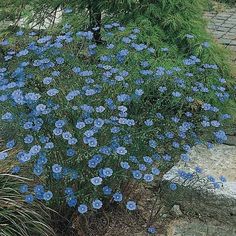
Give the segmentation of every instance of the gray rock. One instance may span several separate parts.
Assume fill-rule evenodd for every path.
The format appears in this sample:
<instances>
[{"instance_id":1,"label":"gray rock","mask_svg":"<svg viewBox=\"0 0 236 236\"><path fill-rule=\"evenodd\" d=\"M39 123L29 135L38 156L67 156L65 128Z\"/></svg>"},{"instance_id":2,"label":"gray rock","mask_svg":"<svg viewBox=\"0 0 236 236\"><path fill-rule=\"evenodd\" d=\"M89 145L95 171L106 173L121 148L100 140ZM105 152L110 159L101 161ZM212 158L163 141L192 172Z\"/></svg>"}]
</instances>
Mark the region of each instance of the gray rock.
<instances>
[{"instance_id":1,"label":"gray rock","mask_svg":"<svg viewBox=\"0 0 236 236\"><path fill-rule=\"evenodd\" d=\"M187 165L181 162L162 177L163 183L162 199L165 204L169 205L179 205L183 213L195 212L197 215L204 216L209 216L216 220L223 219L227 219L231 224L236 224L236 146L218 145L210 150L202 146L198 146L193 148L190 154L192 161ZM203 170L205 175L214 175L216 178L225 175L228 182L224 183L222 188L218 189L214 189L207 185L205 181L185 181L177 175L179 169L191 172L194 172L195 166L200 166ZM179 186L175 192L169 189L169 184L173 182Z\"/></svg>"},{"instance_id":2,"label":"gray rock","mask_svg":"<svg viewBox=\"0 0 236 236\"><path fill-rule=\"evenodd\" d=\"M197 219L183 219L179 220L174 220L169 223L167 229L167 235L170 236L236 236L236 230L234 226L230 226L222 222L213 221L209 219L207 222L203 222Z\"/></svg>"},{"instance_id":3,"label":"gray rock","mask_svg":"<svg viewBox=\"0 0 236 236\"><path fill-rule=\"evenodd\" d=\"M231 41L230 39L221 38L219 41L221 41L219 42L225 45L230 45Z\"/></svg>"},{"instance_id":4,"label":"gray rock","mask_svg":"<svg viewBox=\"0 0 236 236\"><path fill-rule=\"evenodd\" d=\"M182 211L181 210L179 205L175 205L171 208L170 213L175 217L179 217L183 215Z\"/></svg>"}]
</instances>

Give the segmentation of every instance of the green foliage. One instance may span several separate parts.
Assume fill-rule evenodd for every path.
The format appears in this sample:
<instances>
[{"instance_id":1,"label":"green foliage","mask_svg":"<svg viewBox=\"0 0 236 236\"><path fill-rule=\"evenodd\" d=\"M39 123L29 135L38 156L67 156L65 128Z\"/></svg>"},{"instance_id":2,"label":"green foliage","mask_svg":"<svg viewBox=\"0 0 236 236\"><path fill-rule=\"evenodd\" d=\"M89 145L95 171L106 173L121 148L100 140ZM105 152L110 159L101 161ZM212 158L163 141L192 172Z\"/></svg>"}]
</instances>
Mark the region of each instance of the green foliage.
<instances>
[{"instance_id":1,"label":"green foliage","mask_svg":"<svg viewBox=\"0 0 236 236\"><path fill-rule=\"evenodd\" d=\"M231 6L235 6L236 4L235 0L215 0L218 2L226 4Z\"/></svg>"}]
</instances>

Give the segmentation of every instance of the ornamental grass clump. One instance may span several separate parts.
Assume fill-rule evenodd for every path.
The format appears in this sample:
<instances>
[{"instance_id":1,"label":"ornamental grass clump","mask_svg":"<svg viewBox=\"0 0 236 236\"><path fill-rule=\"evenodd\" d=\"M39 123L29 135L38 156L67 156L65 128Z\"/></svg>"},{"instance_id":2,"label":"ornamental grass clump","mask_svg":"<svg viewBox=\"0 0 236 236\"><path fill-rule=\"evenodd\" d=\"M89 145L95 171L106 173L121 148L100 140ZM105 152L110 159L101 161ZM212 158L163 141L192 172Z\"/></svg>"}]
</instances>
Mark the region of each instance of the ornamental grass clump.
<instances>
[{"instance_id":1,"label":"ornamental grass clump","mask_svg":"<svg viewBox=\"0 0 236 236\"><path fill-rule=\"evenodd\" d=\"M48 219L50 218L49 209L39 202L35 202L34 205L30 205L24 202L22 195L19 191L19 186L21 186L20 190L23 192L27 191L28 186L24 183L30 183L30 180L9 174L2 174L3 170L5 172L1 166L0 171L0 236L10 236L14 235L18 236L28 236L35 235L46 236L55 235L53 230L48 223Z\"/></svg>"},{"instance_id":2,"label":"ornamental grass clump","mask_svg":"<svg viewBox=\"0 0 236 236\"><path fill-rule=\"evenodd\" d=\"M7 140L4 151L0 153L0 162L8 161L8 150L14 149L18 150L15 156L18 164L13 167L12 172L35 179L35 187L23 187L22 195L27 203L32 203L36 200L41 200L59 208L64 203L84 215L87 211L95 211L112 203L123 203L129 211L135 210L138 205L133 197L125 192L126 183L149 184L181 160L187 164L190 160L189 151L193 145L201 144L210 146L214 143L223 143L227 138L222 126L231 116L224 111L230 98L226 80L220 77L217 65L203 62L198 57L191 55L175 62L175 58L170 58L171 48L160 48L156 45L148 44L141 40L142 29L123 26L117 23L103 25L101 30L102 40L99 44L94 44L92 31L79 31L66 25L60 35L46 35L38 38L36 33L19 31L14 38L2 40L1 45L5 51L4 60L0 69L0 105L1 128ZM203 49L208 51L208 45L203 45Z\"/></svg>"}]
</instances>

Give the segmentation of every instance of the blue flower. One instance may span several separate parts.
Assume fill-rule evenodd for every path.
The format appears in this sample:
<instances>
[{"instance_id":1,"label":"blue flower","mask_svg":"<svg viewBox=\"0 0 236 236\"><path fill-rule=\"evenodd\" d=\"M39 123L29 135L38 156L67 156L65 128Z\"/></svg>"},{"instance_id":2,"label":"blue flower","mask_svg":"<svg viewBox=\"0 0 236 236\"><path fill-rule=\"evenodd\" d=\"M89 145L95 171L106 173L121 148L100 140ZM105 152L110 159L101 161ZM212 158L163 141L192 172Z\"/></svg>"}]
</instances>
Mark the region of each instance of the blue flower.
<instances>
[{"instance_id":1,"label":"blue flower","mask_svg":"<svg viewBox=\"0 0 236 236\"><path fill-rule=\"evenodd\" d=\"M73 189L69 187L68 186L65 190L65 194L68 195L73 195L74 193Z\"/></svg>"},{"instance_id":2,"label":"blue flower","mask_svg":"<svg viewBox=\"0 0 236 236\"><path fill-rule=\"evenodd\" d=\"M190 34L186 34L185 37L189 39L191 39L195 38L195 36Z\"/></svg>"},{"instance_id":3,"label":"blue flower","mask_svg":"<svg viewBox=\"0 0 236 236\"><path fill-rule=\"evenodd\" d=\"M152 174L155 175L159 175L160 174L160 170L158 168L154 167L152 169Z\"/></svg>"},{"instance_id":4,"label":"blue flower","mask_svg":"<svg viewBox=\"0 0 236 236\"><path fill-rule=\"evenodd\" d=\"M113 196L114 201L117 202L121 202L123 198L123 196L120 192L116 192Z\"/></svg>"},{"instance_id":5,"label":"blue flower","mask_svg":"<svg viewBox=\"0 0 236 236\"><path fill-rule=\"evenodd\" d=\"M57 77L61 74L60 73L59 71L53 71L51 74L52 76Z\"/></svg>"},{"instance_id":6,"label":"blue flower","mask_svg":"<svg viewBox=\"0 0 236 236\"><path fill-rule=\"evenodd\" d=\"M71 133L67 131L68 132L63 132L62 135L63 139L68 140L71 138L72 138L72 134Z\"/></svg>"},{"instance_id":7,"label":"blue flower","mask_svg":"<svg viewBox=\"0 0 236 236\"><path fill-rule=\"evenodd\" d=\"M96 107L95 111L96 109L96 112L101 113L104 111L105 111L105 107L101 106L97 107Z\"/></svg>"},{"instance_id":8,"label":"blue flower","mask_svg":"<svg viewBox=\"0 0 236 236\"><path fill-rule=\"evenodd\" d=\"M0 160L4 160L8 157L8 153L6 152L0 152Z\"/></svg>"},{"instance_id":9,"label":"blue flower","mask_svg":"<svg viewBox=\"0 0 236 236\"><path fill-rule=\"evenodd\" d=\"M227 181L225 177L224 176L220 176L220 180L223 182L226 182Z\"/></svg>"},{"instance_id":10,"label":"blue flower","mask_svg":"<svg viewBox=\"0 0 236 236\"><path fill-rule=\"evenodd\" d=\"M164 116L160 113L156 113L156 116L157 118L162 120L163 118L164 120Z\"/></svg>"},{"instance_id":11,"label":"blue flower","mask_svg":"<svg viewBox=\"0 0 236 236\"><path fill-rule=\"evenodd\" d=\"M153 126L154 122L151 120L149 119L144 122L146 126Z\"/></svg>"},{"instance_id":12,"label":"blue flower","mask_svg":"<svg viewBox=\"0 0 236 236\"><path fill-rule=\"evenodd\" d=\"M127 170L128 168L129 170L130 166L128 162L120 162L120 164L122 168Z\"/></svg>"},{"instance_id":13,"label":"blue flower","mask_svg":"<svg viewBox=\"0 0 236 236\"><path fill-rule=\"evenodd\" d=\"M211 120L211 125L214 127L220 127L221 125L219 121L213 120L212 122Z\"/></svg>"},{"instance_id":14,"label":"blue flower","mask_svg":"<svg viewBox=\"0 0 236 236\"><path fill-rule=\"evenodd\" d=\"M91 138L88 138L88 145L91 147L96 147L97 145L97 139L93 137L89 137Z\"/></svg>"},{"instance_id":15,"label":"blue flower","mask_svg":"<svg viewBox=\"0 0 236 236\"><path fill-rule=\"evenodd\" d=\"M219 189L220 188L220 184L216 182L214 182L213 185L215 189Z\"/></svg>"},{"instance_id":16,"label":"blue flower","mask_svg":"<svg viewBox=\"0 0 236 236\"><path fill-rule=\"evenodd\" d=\"M120 155L124 155L128 152L127 151L125 147L119 147L116 149L116 153Z\"/></svg>"},{"instance_id":17,"label":"blue flower","mask_svg":"<svg viewBox=\"0 0 236 236\"><path fill-rule=\"evenodd\" d=\"M82 70L78 67L75 67L71 70L75 73L77 74Z\"/></svg>"},{"instance_id":18,"label":"blue flower","mask_svg":"<svg viewBox=\"0 0 236 236\"><path fill-rule=\"evenodd\" d=\"M51 142L49 142L45 144L44 148L46 149L50 149L54 148L54 144Z\"/></svg>"},{"instance_id":19,"label":"blue flower","mask_svg":"<svg viewBox=\"0 0 236 236\"><path fill-rule=\"evenodd\" d=\"M54 96L59 93L59 90L58 90L54 88L55 89L51 89L47 91L47 94L50 96Z\"/></svg>"},{"instance_id":20,"label":"blue flower","mask_svg":"<svg viewBox=\"0 0 236 236\"><path fill-rule=\"evenodd\" d=\"M69 207L75 207L77 203L77 199L73 196L69 196L67 200L67 203Z\"/></svg>"},{"instance_id":21,"label":"blue flower","mask_svg":"<svg viewBox=\"0 0 236 236\"><path fill-rule=\"evenodd\" d=\"M17 31L16 34L17 36L21 36L25 33L21 30L19 31Z\"/></svg>"},{"instance_id":22,"label":"blue flower","mask_svg":"<svg viewBox=\"0 0 236 236\"><path fill-rule=\"evenodd\" d=\"M102 184L102 178L100 177L94 177L90 180L93 185L97 186Z\"/></svg>"},{"instance_id":23,"label":"blue flower","mask_svg":"<svg viewBox=\"0 0 236 236\"><path fill-rule=\"evenodd\" d=\"M139 170L142 171L146 171L147 169L146 165L142 164L137 165L139 166Z\"/></svg>"},{"instance_id":24,"label":"blue flower","mask_svg":"<svg viewBox=\"0 0 236 236\"><path fill-rule=\"evenodd\" d=\"M161 48L161 51L164 52L168 52L170 50L167 48Z\"/></svg>"},{"instance_id":25,"label":"blue flower","mask_svg":"<svg viewBox=\"0 0 236 236\"><path fill-rule=\"evenodd\" d=\"M101 200L97 199L93 201L92 204L93 208L96 209L100 209L101 208L103 204Z\"/></svg>"},{"instance_id":26,"label":"blue flower","mask_svg":"<svg viewBox=\"0 0 236 236\"><path fill-rule=\"evenodd\" d=\"M208 111L212 109L212 106L210 104L206 103L202 104L202 109L205 109L203 110Z\"/></svg>"},{"instance_id":27,"label":"blue flower","mask_svg":"<svg viewBox=\"0 0 236 236\"><path fill-rule=\"evenodd\" d=\"M36 111L41 112L42 112L46 109L46 105L42 104L40 104L36 106Z\"/></svg>"},{"instance_id":28,"label":"blue flower","mask_svg":"<svg viewBox=\"0 0 236 236\"><path fill-rule=\"evenodd\" d=\"M144 176L144 180L147 182L152 182L154 178L152 174L145 174Z\"/></svg>"},{"instance_id":29,"label":"blue flower","mask_svg":"<svg viewBox=\"0 0 236 236\"><path fill-rule=\"evenodd\" d=\"M142 178L142 174L141 171L137 170L134 170L132 173L134 178L137 179L141 179Z\"/></svg>"},{"instance_id":30,"label":"blue flower","mask_svg":"<svg viewBox=\"0 0 236 236\"><path fill-rule=\"evenodd\" d=\"M53 80L51 77L47 77L43 79L43 83L46 85L50 84Z\"/></svg>"},{"instance_id":31,"label":"blue flower","mask_svg":"<svg viewBox=\"0 0 236 236\"><path fill-rule=\"evenodd\" d=\"M24 184L20 186L19 190L21 193L25 193L28 192L28 185L26 184Z\"/></svg>"},{"instance_id":32,"label":"blue flower","mask_svg":"<svg viewBox=\"0 0 236 236\"><path fill-rule=\"evenodd\" d=\"M180 144L179 143L174 141L172 144L173 147L175 148L179 148L180 146Z\"/></svg>"},{"instance_id":33,"label":"blue flower","mask_svg":"<svg viewBox=\"0 0 236 236\"><path fill-rule=\"evenodd\" d=\"M54 135L58 136L62 134L63 132L63 130L59 128L55 128L53 131Z\"/></svg>"},{"instance_id":34,"label":"blue flower","mask_svg":"<svg viewBox=\"0 0 236 236\"><path fill-rule=\"evenodd\" d=\"M110 168L104 168L103 171L104 176L108 177L112 176L113 172L114 171Z\"/></svg>"},{"instance_id":35,"label":"blue flower","mask_svg":"<svg viewBox=\"0 0 236 236\"><path fill-rule=\"evenodd\" d=\"M94 125L99 128L101 128L103 126L104 122L105 121L99 118L95 120L94 121Z\"/></svg>"},{"instance_id":36,"label":"blue flower","mask_svg":"<svg viewBox=\"0 0 236 236\"><path fill-rule=\"evenodd\" d=\"M33 173L38 176L40 176L43 172L43 166L37 164L37 165L34 166Z\"/></svg>"},{"instance_id":37,"label":"blue flower","mask_svg":"<svg viewBox=\"0 0 236 236\"><path fill-rule=\"evenodd\" d=\"M152 158L148 156L144 156L143 158L144 162L149 164L153 163L153 162Z\"/></svg>"},{"instance_id":38,"label":"blue flower","mask_svg":"<svg viewBox=\"0 0 236 236\"><path fill-rule=\"evenodd\" d=\"M76 152L73 148L69 148L68 150L67 148L67 156L69 157L73 157L76 153Z\"/></svg>"},{"instance_id":39,"label":"blue flower","mask_svg":"<svg viewBox=\"0 0 236 236\"><path fill-rule=\"evenodd\" d=\"M85 123L83 122L77 122L76 127L76 128L81 129L85 127Z\"/></svg>"},{"instance_id":40,"label":"blue flower","mask_svg":"<svg viewBox=\"0 0 236 236\"><path fill-rule=\"evenodd\" d=\"M42 185L36 185L34 188L34 193L36 194L40 193L44 193L44 186Z\"/></svg>"},{"instance_id":41,"label":"blue flower","mask_svg":"<svg viewBox=\"0 0 236 236\"><path fill-rule=\"evenodd\" d=\"M68 14L73 12L74 11L70 8L66 8L62 11L66 14Z\"/></svg>"},{"instance_id":42,"label":"blue flower","mask_svg":"<svg viewBox=\"0 0 236 236\"><path fill-rule=\"evenodd\" d=\"M49 201L53 196L52 192L50 191L48 191L43 194L43 198L45 201Z\"/></svg>"},{"instance_id":43,"label":"blue flower","mask_svg":"<svg viewBox=\"0 0 236 236\"><path fill-rule=\"evenodd\" d=\"M9 121L13 119L13 117L12 113L8 112L7 111L4 115L3 114L1 119L4 120Z\"/></svg>"},{"instance_id":44,"label":"blue flower","mask_svg":"<svg viewBox=\"0 0 236 236\"><path fill-rule=\"evenodd\" d=\"M163 160L166 161L171 161L171 156L167 154L166 154L164 155L163 156Z\"/></svg>"},{"instance_id":45,"label":"blue flower","mask_svg":"<svg viewBox=\"0 0 236 236\"><path fill-rule=\"evenodd\" d=\"M180 156L182 161L187 162L191 161L190 160L189 156L186 154L181 154Z\"/></svg>"},{"instance_id":46,"label":"blue flower","mask_svg":"<svg viewBox=\"0 0 236 236\"><path fill-rule=\"evenodd\" d=\"M206 48L209 48L210 47L210 43L208 42L203 42L201 45Z\"/></svg>"},{"instance_id":47,"label":"blue flower","mask_svg":"<svg viewBox=\"0 0 236 236\"><path fill-rule=\"evenodd\" d=\"M1 42L0 40L0 45L5 46L9 45L9 41L7 40L2 40Z\"/></svg>"},{"instance_id":48,"label":"blue flower","mask_svg":"<svg viewBox=\"0 0 236 236\"><path fill-rule=\"evenodd\" d=\"M126 205L126 208L131 211L135 210L137 207L135 202L133 201L128 201Z\"/></svg>"},{"instance_id":49,"label":"blue flower","mask_svg":"<svg viewBox=\"0 0 236 236\"><path fill-rule=\"evenodd\" d=\"M30 195L26 195L25 198L25 202L31 204L34 200L34 198L32 194L28 194Z\"/></svg>"},{"instance_id":50,"label":"blue flower","mask_svg":"<svg viewBox=\"0 0 236 236\"><path fill-rule=\"evenodd\" d=\"M94 134L94 131L92 130L88 130L84 132L84 135L89 138L90 136L91 138Z\"/></svg>"},{"instance_id":51,"label":"blue flower","mask_svg":"<svg viewBox=\"0 0 236 236\"><path fill-rule=\"evenodd\" d=\"M93 158L89 160L88 163L89 168L96 168L96 167L98 163L94 158Z\"/></svg>"},{"instance_id":52,"label":"blue flower","mask_svg":"<svg viewBox=\"0 0 236 236\"><path fill-rule=\"evenodd\" d=\"M137 89L136 88L135 93L137 96L142 96L144 93L145 92L141 89Z\"/></svg>"},{"instance_id":53,"label":"blue flower","mask_svg":"<svg viewBox=\"0 0 236 236\"><path fill-rule=\"evenodd\" d=\"M47 42L51 40L52 36L45 36L37 40L38 43L42 44Z\"/></svg>"},{"instance_id":54,"label":"blue flower","mask_svg":"<svg viewBox=\"0 0 236 236\"><path fill-rule=\"evenodd\" d=\"M201 168L197 166L195 169L196 172L198 173L202 173L202 169Z\"/></svg>"},{"instance_id":55,"label":"blue flower","mask_svg":"<svg viewBox=\"0 0 236 236\"><path fill-rule=\"evenodd\" d=\"M173 191L175 191L177 189L177 185L175 183L171 183L169 186L169 188Z\"/></svg>"},{"instance_id":56,"label":"blue flower","mask_svg":"<svg viewBox=\"0 0 236 236\"><path fill-rule=\"evenodd\" d=\"M149 234L153 234L157 233L157 231L156 227L150 226L147 230L147 231Z\"/></svg>"},{"instance_id":57,"label":"blue flower","mask_svg":"<svg viewBox=\"0 0 236 236\"><path fill-rule=\"evenodd\" d=\"M208 177L207 175L207 177L209 181L214 183L216 181L214 177L209 175Z\"/></svg>"},{"instance_id":58,"label":"blue flower","mask_svg":"<svg viewBox=\"0 0 236 236\"><path fill-rule=\"evenodd\" d=\"M87 205L83 204L82 204L78 206L78 212L82 214L86 213L88 210L88 209Z\"/></svg>"},{"instance_id":59,"label":"blue flower","mask_svg":"<svg viewBox=\"0 0 236 236\"><path fill-rule=\"evenodd\" d=\"M18 174L20 171L20 167L18 166L14 166L11 171L12 174Z\"/></svg>"},{"instance_id":60,"label":"blue flower","mask_svg":"<svg viewBox=\"0 0 236 236\"><path fill-rule=\"evenodd\" d=\"M80 74L78 75L85 77L93 75L93 72L91 71L82 71L78 73Z\"/></svg>"},{"instance_id":61,"label":"blue flower","mask_svg":"<svg viewBox=\"0 0 236 236\"><path fill-rule=\"evenodd\" d=\"M112 193L112 189L108 186L104 186L103 189L104 196L105 195L110 195Z\"/></svg>"},{"instance_id":62,"label":"blue flower","mask_svg":"<svg viewBox=\"0 0 236 236\"><path fill-rule=\"evenodd\" d=\"M56 61L58 65L59 65L63 64L65 60L63 59L65 58L59 57L55 59L57 60Z\"/></svg>"},{"instance_id":63,"label":"blue flower","mask_svg":"<svg viewBox=\"0 0 236 236\"><path fill-rule=\"evenodd\" d=\"M52 169L53 173L57 173L55 174L61 173L62 169L62 167L58 164L54 164L52 167Z\"/></svg>"},{"instance_id":64,"label":"blue flower","mask_svg":"<svg viewBox=\"0 0 236 236\"><path fill-rule=\"evenodd\" d=\"M39 145L35 145L33 146L32 146L29 152L30 155L35 155L39 153L41 149L41 146Z\"/></svg>"},{"instance_id":65,"label":"blue flower","mask_svg":"<svg viewBox=\"0 0 236 236\"><path fill-rule=\"evenodd\" d=\"M181 97L181 93L177 91L173 92L172 91L172 95L175 97Z\"/></svg>"},{"instance_id":66,"label":"blue flower","mask_svg":"<svg viewBox=\"0 0 236 236\"><path fill-rule=\"evenodd\" d=\"M153 148L156 148L157 146L157 142L154 140L149 140L149 146Z\"/></svg>"},{"instance_id":67,"label":"blue flower","mask_svg":"<svg viewBox=\"0 0 236 236\"><path fill-rule=\"evenodd\" d=\"M111 129L111 133L119 133L120 132L120 128L118 127L112 127Z\"/></svg>"},{"instance_id":68,"label":"blue flower","mask_svg":"<svg viewBox=\"0 0 236 236\"><path fill-rule=\"evenodd\" d=\"M226 141L227 140L227 136L223 130L219 130L219 131L214 132L214 134L216 138L220 143Z\"/></svg>"}]
</instances>

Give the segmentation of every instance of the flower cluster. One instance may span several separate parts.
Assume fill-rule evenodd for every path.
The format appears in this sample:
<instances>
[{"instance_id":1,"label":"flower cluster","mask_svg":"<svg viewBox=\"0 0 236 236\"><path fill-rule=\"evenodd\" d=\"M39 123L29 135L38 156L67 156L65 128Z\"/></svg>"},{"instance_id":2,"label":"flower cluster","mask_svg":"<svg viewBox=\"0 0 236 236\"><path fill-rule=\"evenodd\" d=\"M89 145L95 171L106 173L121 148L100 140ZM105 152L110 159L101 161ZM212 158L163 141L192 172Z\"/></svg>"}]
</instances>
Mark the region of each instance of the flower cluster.
<instances>
[{"instance_id":1,"label":"flower cluster","mask_svg":"<svg viewBox=\"0 0 236 236\"><path fill-rule=\"evenodd\" d=\"M151 183L162 171L166 171L180 160L186 163L190 161L189 151L193 145L219 143L224 142L227 138L223 129L223 125L230 115L224 113L224 105L229 99L224 78L220 78L217 65L207 64L192 54L183 61L181 66L163 66L162 62L171 49L146 44L140 39L141 29L125 27L117 23L104 25L102 30L103 44L96 45L93 40L93 32L77 31L69 27L65 27L60 35L46 35L38 39L34 33L18 32L12 44L7 39L0 42L5 51L3 64L0 68L0 102L2 108L0 112L1 125L8 135L7 143L0 155L0 162L9 158L8 151L14 148L18 152L14 155L19 164L13 167L12 173L33 177L37 184L33 190L22 184L20 191L25 197L26 202L31 203L36 199L50 201L64 198L69 207L75 207L80 214L99 209L108 202L124 202L128 210L135 210L137 206L135 201L123 192L124 183L135 180L139 183ZM170 189L175 190L177 184L171 184ZM17 48L18 42L22 43L22 49Z\"/></svg>"}]
</instances>

